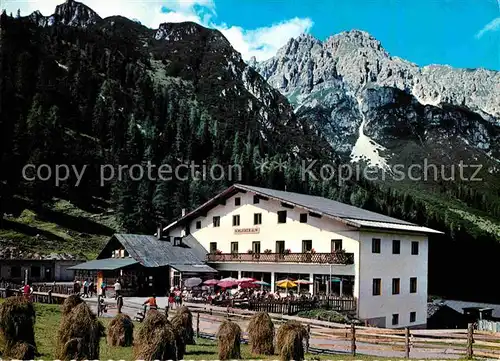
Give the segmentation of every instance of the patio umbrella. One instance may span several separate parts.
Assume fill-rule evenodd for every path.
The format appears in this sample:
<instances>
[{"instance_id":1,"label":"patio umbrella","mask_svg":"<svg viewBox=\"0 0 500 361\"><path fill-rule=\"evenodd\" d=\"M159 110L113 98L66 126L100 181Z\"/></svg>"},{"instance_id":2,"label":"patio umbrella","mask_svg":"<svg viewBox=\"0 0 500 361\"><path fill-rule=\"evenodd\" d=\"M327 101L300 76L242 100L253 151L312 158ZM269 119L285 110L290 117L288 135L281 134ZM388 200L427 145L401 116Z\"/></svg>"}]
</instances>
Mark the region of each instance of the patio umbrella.
<instances>
[{"instance_id":1,"label":"patio umbrella","mask_svg":"<svg viewBox=\"0 0 500 361\"><path fill-rule=\"evenodd\" d=\"M251 283L262 286L271 286L271 284L264 281L255 281Z\"/></svg>"},{"instance_id":2,"label":"patio umbrella","mask_svg":"<svg viewBox=\"0 0 500 361\"><path fill-rule=\"evenodd\" d=\"M229 277L222 279L218 282L223 282L227 281L232 282L237 282L238 280L234 278L230 277Z\"/></svg>"},{"instance_id":3,"label":"patio umbrella","mask_svg":"<svg viewBox=\"0 0 500 361\"><path fill-rule=\"evenodd\" d=\"M193 277L194 278L189 278L184 281L184 286L188 288L191 288L199 285L202 283L202 279L201 278Z\"/></svg>"},{"instance_id":4,"label":"patio umbrella","mask_svg":"<svg viewBox=\"0 0 500 361\"><path fill-rule=\"evenodd\" d=\"M243 283L255 282L257 280L254 278L247 277L245 278L241 278L237 280L237 282L242 283Z\"/></svg>"},{"instance_id":5,"label":"patio umbrella","mask_svg":"<svg viewBox=\"0 0 500 361\"><path fill-rule=\"evenodd\" d=\"M235 286L239 284L238 283L234 281L221 281L216 285L222 288L230 288Z\"/></svg>"},{"instance_id":6,"label":"patio umbrella","mask_svg":"<svg viewBox=\"0 0 500 361\"><path fill-rule=\"evenodd\" d=\"M248 282L244 282L239 285L242 289L249 288L258 288L259 286L257 284Z\"/></svg>"},{"instance_id":7,"label":"patio umbrella","mask_svg":"<svg viewBox=\"0 0 500 361\"><path fill-rule=\"evenodd\" d=\"M285 288L286 290L287 295L288 293L288 288L292 288L297 286L292 280L288 279L286 279L276 282L276 284L278 287Z\"/></svg>"},{"instance_id":8,"label":"patio umbrella","mask_svg":"<svg viewBox=\"0 0 500 361\"><path fill-rule=\"evenodd\" d=\"M220 281L220 280L215 279L211 279L209 280L205 280L207 281L203 282L204 285L211 286L217 285Z\"/></svg>"},{"instance_id":9,"label":"patio umbrella","mask_svg":"<svg viewBox=\"0 0 500 361\"><path fill-rule=\"evenodd\" d=\"M311 281L299 279L299 280L294 281L298 286L298 292L300 295L300 286L303 285L309 285L313 283Z\"/></svg>"}]
</instances>

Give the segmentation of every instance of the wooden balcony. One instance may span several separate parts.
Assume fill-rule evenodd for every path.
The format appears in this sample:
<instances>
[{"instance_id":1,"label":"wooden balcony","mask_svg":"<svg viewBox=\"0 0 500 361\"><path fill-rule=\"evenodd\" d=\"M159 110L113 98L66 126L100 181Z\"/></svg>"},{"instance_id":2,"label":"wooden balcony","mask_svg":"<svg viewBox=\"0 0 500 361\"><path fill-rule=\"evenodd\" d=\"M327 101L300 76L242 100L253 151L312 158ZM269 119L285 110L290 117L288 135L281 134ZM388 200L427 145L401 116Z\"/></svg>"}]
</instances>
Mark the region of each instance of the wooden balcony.
<instances>
[{"instance_id":1,"label":"wooden balcony","mask_svg":"<svg viewBox=\"0 0 500 361\"><path fill-rule=\"evenodd\" d=\"M330 253L291 253L287 254L277 253L227 253L217 254L213 253L207 254L206 260L208 263L229 262L256 263L296 263L319 264L332 264L349 265L354 264L354 253L336 252Z\"/></svg>"}]
</instances>

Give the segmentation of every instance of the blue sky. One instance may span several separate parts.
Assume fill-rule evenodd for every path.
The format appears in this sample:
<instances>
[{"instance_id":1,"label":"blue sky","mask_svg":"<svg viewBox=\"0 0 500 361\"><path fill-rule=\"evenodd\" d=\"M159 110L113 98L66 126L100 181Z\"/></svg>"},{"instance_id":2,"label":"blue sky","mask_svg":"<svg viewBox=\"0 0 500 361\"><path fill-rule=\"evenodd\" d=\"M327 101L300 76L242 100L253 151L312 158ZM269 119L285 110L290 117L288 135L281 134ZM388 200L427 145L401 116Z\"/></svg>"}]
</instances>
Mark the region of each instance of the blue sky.
<instances>
[{"instance_id":1,"label":"blue sky","mask_svg":"<svg viewBox=\"0 0 500 361\"><path fill-rule=\"evenodd\" d=\"M104 17L118 14L139 20L146 25L155 28L162 22L192 21L220 30L246 60L255 55L259 61L268 58L291 37L307 32L322 40L333 34L352 29L365 30L377 38L391 55L402 57L419 65L438 64L447 64L455 67L484 68L500 70L500 0L266 0L121 0L81 0ZM19 7L23 16L38 8L45 15L51 14L56 5L63 0L3 0L2 7L15 13Z\"/></svg>"}]
</instances>

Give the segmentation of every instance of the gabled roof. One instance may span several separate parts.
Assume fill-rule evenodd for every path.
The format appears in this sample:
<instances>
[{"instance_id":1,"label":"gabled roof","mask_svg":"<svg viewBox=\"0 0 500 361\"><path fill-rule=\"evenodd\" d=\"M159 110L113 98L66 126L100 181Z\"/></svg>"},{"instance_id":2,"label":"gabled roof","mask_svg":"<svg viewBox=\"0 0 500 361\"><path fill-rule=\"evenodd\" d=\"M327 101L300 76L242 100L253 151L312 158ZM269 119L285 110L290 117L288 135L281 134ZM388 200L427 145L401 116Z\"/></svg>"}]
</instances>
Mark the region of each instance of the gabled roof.
<instances>
[{"instance_id":1,"label":"gabled roof","mask_svg":"<svg viewBox=\"0 0 500 361\"><path fill-rule=\"evenodd\" d=\"M204 204L164 228L164 232L175 226L184 224L184 223L205 213L210 209L216 206L220 201L228 198L239 192L249 192L302 208L310 212L318 214L341 222L349 226L357 228L362 228L392 230L421 233L434 233L441 234L443 233L426 227L422 227L412 223L380 214L322 197L258 187L238 184L234 184Z\"/></svg>"},{"instance_id":2,"label":"gabled roof","mask_svg":"<svg viewBox=\"0 0 500 361\"><path fill-rule=\"evenodd\" d=\"M138 261L132 258L107 258L105 259L100 259L94 260L76 265L68 268L68 269L73 270L114 270L126 267L131 265L138 264Z\"/></svg>"},{"instance_id":3,"label":"gabled roof","mask_svg":"<svg viewBox=\"0 0 500 361\"><path fill-rule=\"evenodd\" d=\"M185 237L180 245L173 245L173 242L165 240L159 240L157 237L149 235L125 234L115 234L110 240L116 239L125 249L132 259L136 261L145 267L155 267L181 265L201 265L205 264L204 258L207 253L194 237ZM101 252L97 259L105 258L106 247Z\"/></svg>"}]
</instances>

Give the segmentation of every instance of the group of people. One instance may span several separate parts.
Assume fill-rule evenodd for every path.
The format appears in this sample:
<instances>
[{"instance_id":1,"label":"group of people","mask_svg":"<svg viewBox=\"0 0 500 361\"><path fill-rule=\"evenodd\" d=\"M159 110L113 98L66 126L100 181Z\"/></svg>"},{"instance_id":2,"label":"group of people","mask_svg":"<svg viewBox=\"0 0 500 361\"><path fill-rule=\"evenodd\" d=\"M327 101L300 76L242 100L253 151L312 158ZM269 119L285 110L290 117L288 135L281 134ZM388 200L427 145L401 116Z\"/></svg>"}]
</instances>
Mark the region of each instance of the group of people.
<instances>
[{"instance_id":1,"label":"group of people","mask_svg":"<svg viewBox=\"0 0 500 361\"><path fill-rule=\"evenodd\" d=\"M187 291L185 290L181 292L180 288L176 287L173 287L169 295L168 300L169 308L172 309L177 308L182 306L183 300L186 297Z\"/></svg>"},{"instance_id":2,"label":"group of people","mask_svg":"<svg viewBox=\"0 0 500 361\"><path fill-rule=\"evenodd\" d=\"M79 279L75 279L73 285L73 293L76 294L80 295L85 298L89 298L94 296L97 292L96 287L93 281L94 280L85 279L82 283Z\"/></svg>"}]
</instances>

